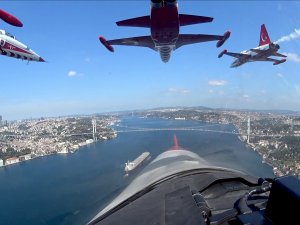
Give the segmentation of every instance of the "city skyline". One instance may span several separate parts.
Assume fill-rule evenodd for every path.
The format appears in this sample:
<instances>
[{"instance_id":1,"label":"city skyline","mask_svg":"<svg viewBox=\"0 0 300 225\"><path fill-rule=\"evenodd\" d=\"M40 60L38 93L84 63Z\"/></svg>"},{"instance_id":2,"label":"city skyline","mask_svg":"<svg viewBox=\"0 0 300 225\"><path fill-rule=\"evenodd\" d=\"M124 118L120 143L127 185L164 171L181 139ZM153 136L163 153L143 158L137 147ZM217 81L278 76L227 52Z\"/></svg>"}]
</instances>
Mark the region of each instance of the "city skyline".
<instances>
[{"instance_id":1,"label":"city skyline","mask_svg":"<svg viewBox=\"0 0 300 225\"><path fill-rule=\"evenodd\" d=\"M105 50L98 40L99 35L112 38L130 37L149 34L149 29L116 26L116 21L150 14L150 1L86 1L45 2L33 1L2 1L1 8L10 12L20 18L24 24L24 28L15 28L1 21L0 28L7 30L43 57L48 63L36 63L23 61L1 56L1 79L3 83L0 95L0 113L4 120L9 120L82 114L176 106L205 106L213 108L254 109L280 109L300 111L300 78L297 73L300 65L299 49L300 45L300 16L297 12L300 8L300 3L275 1L257 2L248 2L226 1L222 2L186 1L178 1L180 13L215 17L212 23L181 27L181 33L195 33L222 34L228 29L232 31L232 35L222 48L216 48L216 41L183 47L174 51L168 64L161 63L158 53L142 48L116 46L113 54ZM236 69L228 68L234 59L228 58L217 59L217 55L225 48L231 51L237 52L258 46L260 26L262 23L266 24L271 40L279 43L281 47L280 51L288 55L287 62L278 66L263 62L250 63ZM258 8L263 9L263 13L245 15L245 11L256 12Z\"/></svg>"}]
</instances>

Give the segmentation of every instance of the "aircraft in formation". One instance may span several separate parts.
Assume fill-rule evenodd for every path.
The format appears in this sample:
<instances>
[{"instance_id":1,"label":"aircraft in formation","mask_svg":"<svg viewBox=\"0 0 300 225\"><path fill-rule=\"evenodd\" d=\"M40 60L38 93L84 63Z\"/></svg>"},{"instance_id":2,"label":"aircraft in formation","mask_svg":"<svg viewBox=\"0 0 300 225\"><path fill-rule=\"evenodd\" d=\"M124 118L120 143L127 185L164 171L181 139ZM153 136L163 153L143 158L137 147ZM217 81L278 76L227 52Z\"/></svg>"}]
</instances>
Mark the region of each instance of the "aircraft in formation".
<instances>
[{"instance_id":1,"label":"aircraft in formation","mask_svg":"<svg viewBox=\"0 0 300 225\"><path fill-rule=\"evenodd\" d=\"M183 26L195 24L212 22L213 18L209 17L183 14L178 14L178 5L177 0L151 0L151 15L129 19L117 22L117 26L145 27L150 29L151 35L110 40L106 40L103 36L98 37L100 41L109 51L114 52L112 45L121 45L147 47L159 52L162 62L168 62L171 56L171 52L185 45L211 41L217 41L216 47L221 47L230 36L231 32L227 31L222 35L194 34L179 34L179 28ZM271 56L288 57L277 52L280 47L277 43L271 42L264 23L261 27L260 42L258 47L238 53L229 52L225 49L217 56L220 58L225 54L237 58L230 67L237 67L248 62L261 61L272 61L274 66L283 63L286 59L279 59L268 58ZM11 34L4 30L0 30L0 54L7 56L21 59L31 61L45 62L45 60L28 47L19 41ZM21 27L23 26L22 22L17 18L11 14L5 11L0 9L0 19L14 26Z\"/></svg>"},{"instance_id":2,"label":"aircraft in formation","mask_svg":"<svg viewBox=\"0 0 300 225\"><path fill-rule=\"evenodd\" d=\"M9 33L4 30L0 30L0 54L6 56L12 57L24 60L33 61L44 62L46 61L31 49L16 39L15 36ZM0 9L0 19L1 19L9 24L14 26L21 27L23 26L22 22L17 18L11 14L5 11Z\"/></svg>"},{"instance_id":3,"label":"aircraft in formation","mask_svg":"<svg viewBox=\"0 0 300 225\"><path fill-rule=\"evenodd\" d=\"M237 58L231 65L231 67L237 67L242 65L248 62L263 61L273 62L273 65L277 65L285 62L286 60L285 58L278 60L279 59L268 58L271 56L284 57L288 57L284 55L277 52L280 48L280 47L277 43L271 42L268 33L264 24L261 25L260 38L259 45L258 47L243 51L239 53L228 52L226 49L221 52L218 56L220 59L224 54Z\"/></svg>"},{"instance_id":4,"label":"aircraft in formation","mask_svg":"<svg viewBox=\"0 0 300 225\"><path fill-rule=\"evenodd\" d=\"M150 28L151 36L143 36L126 38L111 40L107 40L102 36L98 37L100 41L109 51L114 52L112 45L121 45L134 46L147 47L160 53L161 60L165 63L169 61L172 51L177 49L185 45L211 41L217 41L217 47L221 47L230 35L230 31L225 32L224 35L191 34L179 34L179 28L183 26L195 24L212 22L213 18L209 17L191 15L181 14L178 13L178 7L177 0L151 0L151 16L144 16L120 21L116 23L119 26L141 27Z\"/></svg>"}]
</instances>

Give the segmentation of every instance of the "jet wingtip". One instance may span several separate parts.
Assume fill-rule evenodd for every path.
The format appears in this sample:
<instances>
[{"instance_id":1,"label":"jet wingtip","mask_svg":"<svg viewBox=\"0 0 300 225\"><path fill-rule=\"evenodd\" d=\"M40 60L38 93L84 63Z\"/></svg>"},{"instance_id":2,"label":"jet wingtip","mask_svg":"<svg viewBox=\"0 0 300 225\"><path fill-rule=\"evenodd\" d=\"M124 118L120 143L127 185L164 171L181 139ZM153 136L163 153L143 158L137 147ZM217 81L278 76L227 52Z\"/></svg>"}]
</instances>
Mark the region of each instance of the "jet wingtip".
<instances>
[{"instance_id":1,"label":"jet wingtip","mask_svg":"<svg viewBox=\"0 0 300 225\"><path fill-rule=\"evenodd\" d=\"M274 62L273 65L278 65L282 63L286 62L286 59L281 59L281 60Z\"/></svg>"},{"instance_id":2,"label":"jet wingtip","mask_svg":"<svg viewBox=\"0 0 300 225\"><path fill-rule=\"evenodd\" d=\"M231 31L229 30L225 32L221 40L218 41L216 45L217 48L221 47L226 41L230 36L231 35Z\"/></svg>"},{"instance_id":3,"label":"jet wingtip","mask_svg":"<svg viewBox=\"0 0 300 225\"><path fill-rule=\"evenodd\" d=\"M227 49L224 49L218 56L218 58L221 58L223 55L227 53Z\"/></svg>"},{"instance_id":4,"label":"jet wingtip","mask_svg":"<svg viewBox=\"0 0 300 225\"><path fill-rule=\"evenodd\" d=\"M99 39L102 44L111 52L114 52L114 49L107 41L103 36L99 36Z\"/></svg>"},{"instance_id":5,"label":"jet wingtip","mask_svg":"<svg viewBox=\"0 0 300 225\"><path fill-rule=\"evenodd\" d=\"M11 14L1 9L0 10L0 19L4 20L7 23L17 27L23 27L23 24L18 18Z\"/></svg>"}]
</instances>

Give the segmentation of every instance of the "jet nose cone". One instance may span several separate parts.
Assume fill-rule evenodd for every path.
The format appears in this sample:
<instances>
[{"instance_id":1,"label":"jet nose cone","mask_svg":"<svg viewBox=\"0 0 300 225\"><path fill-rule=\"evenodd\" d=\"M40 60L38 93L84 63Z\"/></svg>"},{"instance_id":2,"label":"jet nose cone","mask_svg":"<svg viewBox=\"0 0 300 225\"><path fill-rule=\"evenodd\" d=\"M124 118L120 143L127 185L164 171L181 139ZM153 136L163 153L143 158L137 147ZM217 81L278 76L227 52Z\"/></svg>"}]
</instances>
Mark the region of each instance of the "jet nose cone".
<instances>
[{"instance_id":1,"label":"jet nose cone","mask_svg":"<svg viewBox=\"0 0 300 225\"><path fill-rule=\"evenodd\" d=\"M45 60L41 57L40 56L38 61L41 62L45 62Z\"/></svg>"},{"instance_id":2,"label":"jet nose cone","mask_svg":"<svg viewBox=\"0 0 300 225\"><path fill-rule=\"evenodd\" d=\"M238 65L240 64L235 62L233 63L232 63L230 67L233 68L240 66Z\"/></svg>"}]
</instances>

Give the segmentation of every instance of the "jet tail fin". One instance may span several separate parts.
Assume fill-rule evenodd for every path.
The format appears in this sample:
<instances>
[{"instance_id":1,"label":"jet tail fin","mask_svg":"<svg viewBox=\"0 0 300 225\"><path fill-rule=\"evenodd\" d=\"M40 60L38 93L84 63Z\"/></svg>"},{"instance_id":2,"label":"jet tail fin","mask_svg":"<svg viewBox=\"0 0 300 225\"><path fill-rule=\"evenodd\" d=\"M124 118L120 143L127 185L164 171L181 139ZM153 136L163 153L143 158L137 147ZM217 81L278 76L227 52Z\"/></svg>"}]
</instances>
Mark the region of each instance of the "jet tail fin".
<instances>
[{"instance_id":1,"label":"jet tail fin","mask_svg":"<svg viewBox=\"0 0 300 225\"><path fill-rule=\"evenodd\" d=\"M211 17L200 16L192 15L183 14L179 14L179 20L180 26L183 26L196 24L203 23L212 22L213 18Z\"/></svg>"},{"instance_id":2,"label":"jet tail fin","mask_svg":"<svg viewBox=\"0 0 300 225\"><path fill-rule=\"evenodd\" d=\"M269 37L268 33L266 29L265 24L262 24L261 26L260 37L259 46L271 43L271 41Z\"/></svg>"},{"instance_id":3,"label":"jet tail fin","mask_svg":"<svg viewBox=\"0 0 300 225\"><path fill-rule=\"evenodd\" d=\"M115 23L119 26L139 27L151 28L150 27L150 16L141 16L143 17L138 17L130 19L119 21Z\"/></svg>"}]
</instances>

